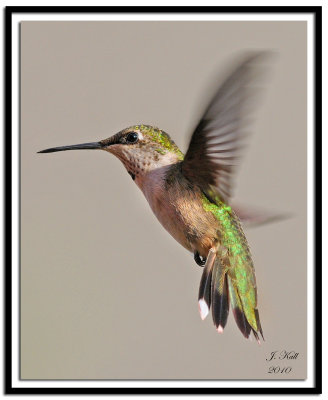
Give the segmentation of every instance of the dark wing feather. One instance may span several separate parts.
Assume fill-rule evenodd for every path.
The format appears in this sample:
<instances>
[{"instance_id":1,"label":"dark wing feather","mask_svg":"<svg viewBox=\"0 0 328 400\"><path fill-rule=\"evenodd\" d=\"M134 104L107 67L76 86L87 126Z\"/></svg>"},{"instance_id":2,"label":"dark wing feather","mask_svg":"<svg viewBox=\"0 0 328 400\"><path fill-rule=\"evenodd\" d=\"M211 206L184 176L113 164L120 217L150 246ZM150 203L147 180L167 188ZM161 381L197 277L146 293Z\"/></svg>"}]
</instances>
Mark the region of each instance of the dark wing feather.
<instances>
[{"instance_id":1,"label":"dark wing feather","mask_svg":"<svg viewBox=\"0 0 328 400\"><path fill-rule=\"evenodd\" d=\"M184 176L201 187L210 197L218 195L227 203L232 195L232 186L231 178L240 157L240 150L245 144L243 143L246 136L247 124L249 113L246 109L251 103L250 99L255 93L255 87L258 83L266 52L257 54L246 57L222 84L210 103L192 135L190 143L182 165L182 169Z\"/></svg>"}]
</instances>

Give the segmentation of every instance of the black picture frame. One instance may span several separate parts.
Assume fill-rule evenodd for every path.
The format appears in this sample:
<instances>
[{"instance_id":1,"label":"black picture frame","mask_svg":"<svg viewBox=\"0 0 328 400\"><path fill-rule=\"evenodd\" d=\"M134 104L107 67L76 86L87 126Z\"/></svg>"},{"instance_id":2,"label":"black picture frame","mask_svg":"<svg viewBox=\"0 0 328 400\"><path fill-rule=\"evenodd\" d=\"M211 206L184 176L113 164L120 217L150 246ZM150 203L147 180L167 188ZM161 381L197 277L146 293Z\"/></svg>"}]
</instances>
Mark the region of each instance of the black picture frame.
<instances>
[{"instance_id":1,"label":"black picture frame","mask_svg":"<svg viewBox=\"0 0 328 400\"><path fill-rule=\"evenodd\" d=\"M322 7L316 7L45 7L6 7L4 11L5 27L5 144L4 148L5 172L5 311L5 394L149 394L291 394L322 394L322 270L322 248L321 244L322 236L322 189L321 185L322 171L322 159L321 155L322 143ZM315 189L314 193L315 205L314 219L315 289L314 309L315 321L314 354L315 358L314 383L313 388L278 388L274 387L268 388L255 387L236 388L232 386L228 388L203 388L199 387L181 388L166 387L158 388L145 387L127 388L122 387L118 388L67 388L61 387L43 388L39 387L19 388L12 386L12 277L11 269L12 261L11 251L12 245L12 199L11 195L12 183L12 159L11 154L12 148L12 19L14 14L21 13L62 13L77 13L172 13L297 13L311 13L314 17L314 54L315 59L314 98L315 139L314 148L314 175Z\"/></svg>"}]
</instances>

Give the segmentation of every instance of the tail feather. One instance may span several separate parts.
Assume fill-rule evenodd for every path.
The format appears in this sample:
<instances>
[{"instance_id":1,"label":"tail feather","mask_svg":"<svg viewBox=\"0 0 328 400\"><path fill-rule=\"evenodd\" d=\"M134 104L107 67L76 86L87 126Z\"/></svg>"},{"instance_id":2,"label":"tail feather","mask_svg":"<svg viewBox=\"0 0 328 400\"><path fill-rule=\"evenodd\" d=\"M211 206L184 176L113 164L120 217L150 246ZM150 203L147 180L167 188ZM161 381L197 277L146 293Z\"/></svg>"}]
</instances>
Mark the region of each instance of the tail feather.
<instances>
[{"instance_id":1,"label":"tail feather","mask_svg":"<svg viewBox=\"0 0 328 400\"><path fill-rule=\"evenodd\" d=\"M249 338L250 333L251 331L251 327L247 320L247 319L243 310L239 295L237 290L234 286L230 277L228 277L229 294L230 298L231 305L234 317L237 324L237 325L244 336L245 338Z\"/></svg>"},{"instance_id":2,"label":"tail feather","mask_svg":"<svg viewBox=\"0 0 328 400\"><path fill-rule=\"evenodd\" d=\"M213 270L211 294L212 298L212 316L214 324L218 332L222 333L225 326L227 322L229 311L229 304L228 289L226 269L222 266L218 258L216 258L214 263Z\"/></svg>"},{"instance_id":3,"label":"tail feather","mask_svg":"<svg viewBox=\"0 0 328 400\"><path fill-rule=\"evenodd\" d=\"M211 290L212 274L213 266L215 258L215 251L211 249L207 257L200 283L198 301L199 299L199 309L201 317L204 320L208 314L211 304Z\"/></svg>"},{"instance_id":4,"label":"tail feather","mask_svg":"<svg viewBox=\"0 0 328 400\"><path fill-rule=\"evenodd\" d=\"M260 321L259 314L258 310L256 309L254 309L254 311L256 319L258 330L260 333L264 342L265 339L264 338L263 332Z\"/></svg>"},{"instance_id":5,"label":"tail feather","mask_svg":"<svg viewBox=\"0 0 328 400\"><path fill-rule=\"evenodd\" d=\"M212 307L212 316L214 324L218 332L222 333L226 325L229 311L230 302L236 323L245 338L249 338L251 331L258 342L260 344L259 334L264 338L258 311L256 305L256 288L255 277L253 274L253 269L249 269L250 277L249 290L245 292L242 281L238 280L236 276L229 267L223 266L214 249L211 249L208 255L200 283L199 294L199 306L201 318L205 319Z\"/></svg>"},{"instance_id":6,"label":"tail feather","mask_svg":"<svg viewBox=\"0 0 328 400\"><path fill-rule=\"evenodd\" d=\"M249 306L249 310L246 314L244 308L248 301L246 297L241 300L239 289L238 291L238 286L232 278L228 277L229 289L229 295L233 312L237 325L242 333L247 338L249 337L251 330L258 343L260 343L259 334L260 333L264 341L264 338L262 328L260 322L258 310ZM250 313L253 317L252 319L250 323L247 317Z\"/></svg>"}]
</instances>

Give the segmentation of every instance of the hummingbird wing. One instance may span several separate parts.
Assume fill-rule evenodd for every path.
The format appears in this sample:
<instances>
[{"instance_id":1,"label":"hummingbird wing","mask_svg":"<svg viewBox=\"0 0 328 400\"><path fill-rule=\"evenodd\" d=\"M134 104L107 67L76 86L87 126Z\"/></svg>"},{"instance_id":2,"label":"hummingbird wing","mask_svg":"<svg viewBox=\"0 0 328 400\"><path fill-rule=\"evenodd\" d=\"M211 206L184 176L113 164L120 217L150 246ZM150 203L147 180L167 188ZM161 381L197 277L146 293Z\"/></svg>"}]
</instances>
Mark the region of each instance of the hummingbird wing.
<instances>
[{"instance_id":1,"label":"hummingbird wing","mask_svg":"<svg viewBox=\"0 0 328 400\"><path fill-rule=\"evenodd\" d=\"M214 200L217 195L228 203L232 195L232 178L240 156L240 149L244 147L249 117L249 107L252 103L251 98L256 93L255 89L258 85L259 79L266 53L258 53L246 56L227 78L217 91L192 135L189 146L182 164L182 172L187 179L199 185L206 194Z\"/></svg>"},{"instance_id":2,"label":"hummingbird wing","mask_svg":"<svg viewBox=\"0 0 328 400\"><path fill-rule=\"evenodd\" d=\"M256 207L257 208L248 206L240 205L233 202L232 207L234 211L240 220L243 224L249 227L255 227L266 224L274 222L278 222L291 217L293 215L286 213L277 213L267 210Z\"/></svg>"}]
</instances>

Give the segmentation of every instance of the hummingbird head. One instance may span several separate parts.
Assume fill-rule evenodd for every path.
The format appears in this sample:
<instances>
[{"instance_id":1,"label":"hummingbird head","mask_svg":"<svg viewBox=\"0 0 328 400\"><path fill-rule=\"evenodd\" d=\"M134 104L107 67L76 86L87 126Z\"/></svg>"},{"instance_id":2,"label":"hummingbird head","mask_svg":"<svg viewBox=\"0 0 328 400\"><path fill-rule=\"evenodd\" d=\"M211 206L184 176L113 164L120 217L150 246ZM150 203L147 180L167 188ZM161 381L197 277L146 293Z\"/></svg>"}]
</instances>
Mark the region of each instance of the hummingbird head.
<instances>
[{"instance_id":1,"label":"hummingbird head","mask_svg":"<svg viewBox=\"0 0 328 400\"><path fill-rule=\"evenodd\" d=\"M155 127L141 124L142 125L135 125L125 129L110 137L101 141L68 146L56 147L40 151L39 153L45 153L69 150L92 149L97 149L104 150L115 155L122 162L133 179L136 177L156 168L175 163L183 160L183 154L178 147L166 132Z\"/></svg>"},{"instance_id":2,"label":"hummingbird head","mask_svg":"<svg viewBox=\"0 0 328 400\"><path fill-rule=\"evenodd\" d=\"M157 128L147 125L137 125L124 129L113 136L100 142L103 149L108 152L113 154L120 159L132 177L145 173L150 170L166 165L177 162L183 159L183 155L177 146L167 133Z\"/></svg>"}]
</instances>

